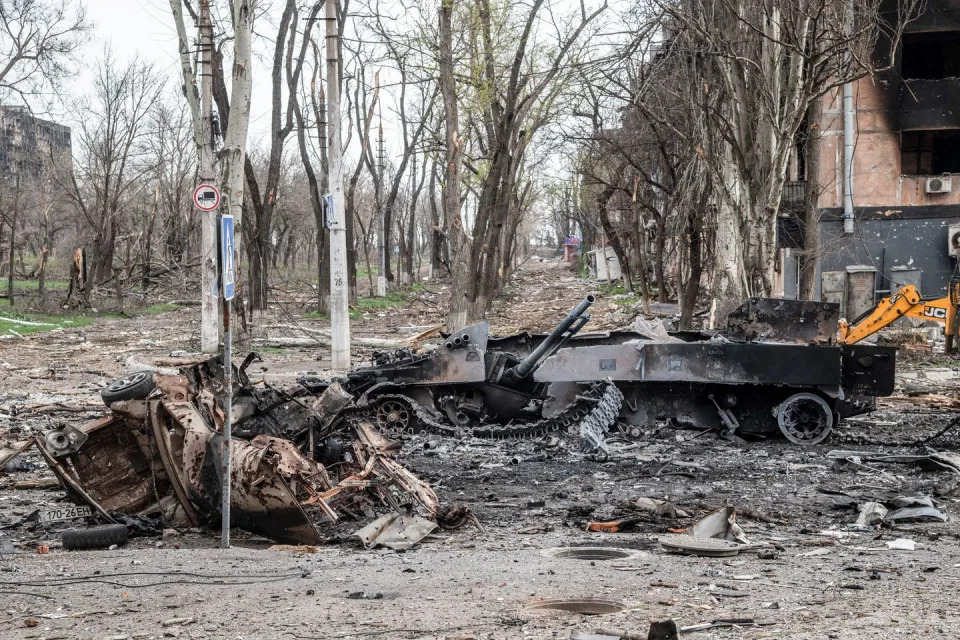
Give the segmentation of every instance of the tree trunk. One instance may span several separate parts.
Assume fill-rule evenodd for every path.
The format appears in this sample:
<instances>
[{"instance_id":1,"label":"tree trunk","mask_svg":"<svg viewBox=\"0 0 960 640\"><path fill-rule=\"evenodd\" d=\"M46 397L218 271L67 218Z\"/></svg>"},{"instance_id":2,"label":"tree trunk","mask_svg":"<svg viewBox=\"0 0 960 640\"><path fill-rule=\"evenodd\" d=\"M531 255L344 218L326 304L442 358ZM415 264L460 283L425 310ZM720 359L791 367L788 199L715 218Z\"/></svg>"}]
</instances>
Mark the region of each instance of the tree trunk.
<instances>
[{"instance_id":1,"label":"tree trunk","mask_svg":"<svg viewBox=\"0 0 960 640\"><path fill-rule=\"evenodd\" d=\"M723 197L717 205L717 212L715 250L714 281L711 288L713 297L710 324L711 329L724 325L729 312L741 304L747 296L748 288L746 282L744 256L744 238L736 205L727 197ZM729 162L723 171L728 193L733 197L739 193L738 184L739 178Z\"/></svg>"},{"instance_id":2,"label":"tree trunk","mask_svg":"<svg viewBox=\"0 0 960 640\"><path fill-rule=\"evenodd\" d=\"M156 186L154 192L154 202L153 207L149 216L144 234L144 246L142 259L141 276L141 287L143 291L147 290L150 284L152 253L152 241L157 213L159 194L159 186Z\"/></svg>"},{"instance_id":3,"label":"tree trunk","mask_svg":"<svg viewBox=\"0 0 960 640\"><path fill-rule=\"evenodd\" d=\"M645 243L646 231L643 227L642 218L639 208L635 201L632 206L635 216L634 226L636 230L636 242L638 274L638 279L641 293L644 312L649 314L650 310L649 304L650 298L646 257L646 245Z\"/></svg>"},{"instance_id":4,"label":"tree trunk","mask_svg":"<svg viewBox=\"0 0 960 640\"><path fill-rule=\"evenodd\" d=\"M8 257L8 302L10 306L14 306L14 254L16 247L16 227L19 215L19 208L21 176L19 169L15 175L14 195L13 206L10 215L10 227Z\"/></svg>"},{"instance_id":5,"label":"tree trunk","mask_svg":"<svg viewBox=\"0 0 960 640\"><path fill-rule=\"evenodd\" d=\"M437 170L436 163L432 163L431 170L431 177L429 191L431 222L430 227L431 231L430 236L430 257L429 278L432 280L438 278L442 268L443 262L443 250L444 237L441 223L439 210L437 206L436 195Z\"/></svg>"},{"instance_id":6,"label":"tree trunk","mask_svg":"<svg viewBox=\"0 0 960 640\"><path fill-rule=\"evenodd\" d=\"M691 216L688 222L689 248L689 261L690 265L689 276L683 287L680 303L680 317L679 326L681 330L693 329L692 316L699 294L703 268L702 251L702 232L700 219L696 216Z\"/></svg>"},{"instance_id":7,"label":"tree trunk","mask_svg":"<svg viewBox=\"0 0 960 640\"><path fill-rule=\"evenodd\" d=\"M38 272L38 295L42 305L45 301L45 280L48 250L47 244L40 249Z\"/></svg>"},{"instance_id":8,"label":"tree trunk","mask_svg":"<svg viewBox=\"0 0 960 640\"><path fill-rule=\"evenodd\" d=\"M234 262L239 272L239 248L242 244L241 240L243 225L246 156L245 151L249 122L252 82L251 35L254 15L251 0L232 0L233 23L235 30L233 70L228 122L221 154L223 178L223 210L235 217L235 244L238 253ZM242 281L238 272L236 282Z\"/></svg>"},{"instance_id":9,"label":"tree trunk","mask_svg":"<svg viewBox=\"0 0 960 640\"><path fill-rule=\"evenodd\" d=\"M799 298L803 300L815 300L817 269L819 258L819 215L820 175L821 144L822 96L814 100L808 113L807 134L805 142L806 178L805 204L802 224L804 248L800 255Z\"/></svg>"},{"instance_id":10,"label":"tree trunk","mask_svg":"<svg viewBox=\"0 0 960 640\"><path fill-rule=\"evenodd\" d=\"M469 324L473 301L470 293L471 275L468 239L461 220L460 183L460 168L462 149L458 132L459 118L456 88L454 76L452 13L454 0L441 0L439 23L440 54L439 67L440 82L445 114L445 179L443 185L443 206L449 237L454 287L447 322L448 329L457 330Z\"/></svg>"},{"instance_id":11,"label":"tree trunk","mask_svg":"<svg viewBox=\"0 0 960 640\"><path fill-rule=\"evenodd\" d=\"M666 278L665 261L666 229L665 217L661 214L656 221L656 235L654 245L654 267L658 290L657 298L659 303L668 303L668 294Z\"/></svg>"},{"instance_id":12,"label":"tree trunk","mask_svg":"<svg viewBox=\"0 0 960 640\"><path fill-rule=\"evenodd\" d=\"M629 260L625 252L617 232L614 228L609 218L608 205L615 192L614 188L606 188L597 196L597 204L600 221L609 242L620 264L625 290L630 293L634 292ZM605 250L601 250L602 256L597 258L606 260Z\"/></svg>"}]
</instances>

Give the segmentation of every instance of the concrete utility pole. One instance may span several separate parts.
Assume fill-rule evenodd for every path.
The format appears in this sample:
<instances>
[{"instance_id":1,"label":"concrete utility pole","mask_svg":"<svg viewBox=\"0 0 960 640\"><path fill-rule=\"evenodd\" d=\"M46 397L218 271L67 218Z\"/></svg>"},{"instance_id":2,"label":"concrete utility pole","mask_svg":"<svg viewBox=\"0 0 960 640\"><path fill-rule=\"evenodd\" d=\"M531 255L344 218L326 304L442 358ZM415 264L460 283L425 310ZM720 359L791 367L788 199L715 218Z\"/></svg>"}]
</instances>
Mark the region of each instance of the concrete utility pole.
<instances>
[{"instance_id":1,"label":"concrete utility pole","mask_svg":"<svg viewBox=\"0 0 960 640\"><path fill-rule=\"evenodd\" d=\"M854 127L855 113L852 81L848 81L843 86L842 92L843 98L844 162L843 191L843 234L853 234L855 229L853 188L854 184L854 174L853 170L855 139ZM854 5L853 0L849 0L847 7L847 34L852 33L854 18ZM845 56L846 64L849 65L852 56L849 44Z\"/></svg>"},{"instance_id":2,"label":"concrete utility pole","mask_svg":"<svg viewBox=\"0 0 960 640\"><path fill-rule=\"evenodd\" d=\"M205 353L216 353L219 349L219 295L217 289L217 213L215 209L201 213L201 271L202 293L201 320L201 351ZM200 53L201 119L201 140L199 151L198 184L216 184L214 161L212 124L212 66L211 62L213 39L209 0L199 0Z\"/></svg>"},{"instance_id":3,"label":"concrete utility pole","mask_svg":"<svg viewBox=\"0 0 960 640\"><path fill-rule=\"evenodd\" d=\"M347 266L345 210L343 183L339 73L338 28L336 0L326 0L325 12L326 26L328 118L330 124L329 141L329 182L332 199L332 211L328 212L327 222L330 232L330 283L331 289L330 302L332 369L343 371L350 369L350 331L348 310L349 294Z\"/></svg>"},{"instance_id":4,"label":"concrete utility pole","mask_svg":"<svg viewBox=\"0 0 960 640\"><path fill-rule=\"evenodd\" d=\"M385 170L385 157L383 127L381 118L378 129L379 134L377 155L379 188L377 192L377 220L376 227L378 231L378 273L376 281L376 296L381 297L386 296L386 262L389 249L386 245L386 236L384 224L383 198Z\"/></svg>"}]
</instances>

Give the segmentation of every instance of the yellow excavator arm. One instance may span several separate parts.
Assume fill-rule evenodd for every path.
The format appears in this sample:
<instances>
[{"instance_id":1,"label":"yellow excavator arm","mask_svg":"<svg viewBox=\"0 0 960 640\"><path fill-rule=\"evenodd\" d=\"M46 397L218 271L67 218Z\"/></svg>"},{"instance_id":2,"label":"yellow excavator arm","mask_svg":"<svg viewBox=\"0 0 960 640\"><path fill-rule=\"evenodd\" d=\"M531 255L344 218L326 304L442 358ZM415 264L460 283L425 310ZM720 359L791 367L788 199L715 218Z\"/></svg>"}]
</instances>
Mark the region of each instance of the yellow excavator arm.
<instances>
[{"instance_id":1,"label":"yellow excavator arm","mask_svg":"<svg viewBox=\"0 0 960 640\"><path fill-rule=\"evenodd\" d=\"M871 311L852 325L843 319L839 323L839 343L844 344L854 344L886 327L901 317L905 316L938 322L945 325L948 340L954 334L957 318L957 299L960 288L957 284L951 282L950 295L938 299L924 300L914 285L906 285L891 296L883 298Z\"/></svg>"}]
</instances>

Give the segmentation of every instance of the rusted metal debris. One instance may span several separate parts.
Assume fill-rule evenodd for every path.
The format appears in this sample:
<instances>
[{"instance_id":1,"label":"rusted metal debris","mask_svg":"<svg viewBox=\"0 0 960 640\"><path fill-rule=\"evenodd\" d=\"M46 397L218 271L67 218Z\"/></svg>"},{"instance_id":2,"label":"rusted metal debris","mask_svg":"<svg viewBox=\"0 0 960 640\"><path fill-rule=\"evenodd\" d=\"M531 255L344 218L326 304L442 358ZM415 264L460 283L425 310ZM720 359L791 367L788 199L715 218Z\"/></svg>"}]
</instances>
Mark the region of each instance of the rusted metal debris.
<instances>
[{"instance_id":1,"label":"rusted metal debris","mask_svg":"<svg viewBox=\"0 0 960 640\"><path fill-rule=\"evenodd\" d=\"M375 513L377 507L414 518L413 506L436 526L440 504L434 490L395 460L399 446L366 421L332 423L353 398L332 385L318 397L294 398L285 392L251 385L242 368L238 371L234 430L244 432L250 439L235 438L231 449L232 525L286 544L316 544L322 541L317 525L353 515ZM157 516L168 526L201 526L219 523L223 410L219 403L222 362L214 359L182 369L181 375L153 374L157 390L146 398L117 401L110 405L110 415L71 432L35 439L41 454L74 501L91 505L104 521L115 522L121 516ZM324 458L319 461L311 457L321 436ZM285 436L299 435L297 442Z\"/></svg>"}]
</instances>

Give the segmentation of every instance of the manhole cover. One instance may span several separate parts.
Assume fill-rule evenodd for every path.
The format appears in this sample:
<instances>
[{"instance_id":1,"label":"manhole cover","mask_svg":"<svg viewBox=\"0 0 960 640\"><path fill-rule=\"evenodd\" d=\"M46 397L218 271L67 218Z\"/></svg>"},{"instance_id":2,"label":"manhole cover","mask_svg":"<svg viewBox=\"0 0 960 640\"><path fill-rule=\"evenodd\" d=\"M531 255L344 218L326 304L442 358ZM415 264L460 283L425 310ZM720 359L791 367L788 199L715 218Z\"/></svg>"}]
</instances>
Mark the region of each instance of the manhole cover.
<instances>
[{"instance_id":1,"label":"manhole cover","mask_svg":"<svg viewBox=\"0 0 960 640\"><path fill-rule=\"evenodd\" d=\"M633 551L625 549L601 547L561 547L542 550L542 555L553 558L598 561L632 558L639 554Z\"/></svg>"},{"instance_id":2,"label":"manhole cover","mask_svg":"<svg viewBox=\"0 0 960 640\"><path fill-rule=\"evenodd\" d=\"M528 610L553 610L586 615L598 615L615 613L624 611L628 607L623 603L610 600L587 598L582 599L566 599L540 600L527 604L523 609Z\"/></svg>"},{"instance_id":3,"label":"manhole cover","mask_svg":"<svg viewBox=\"0 0 960 640\"><path fill-rule=\"evenodd\" d=\"M739 553L739 545L731 541L717 539L697 538L689 535L679 534L661 536L659 540L662 546L669 551L694 555L712 557L725 557L734 556Z\"/></svg>"}]
</instances>

